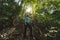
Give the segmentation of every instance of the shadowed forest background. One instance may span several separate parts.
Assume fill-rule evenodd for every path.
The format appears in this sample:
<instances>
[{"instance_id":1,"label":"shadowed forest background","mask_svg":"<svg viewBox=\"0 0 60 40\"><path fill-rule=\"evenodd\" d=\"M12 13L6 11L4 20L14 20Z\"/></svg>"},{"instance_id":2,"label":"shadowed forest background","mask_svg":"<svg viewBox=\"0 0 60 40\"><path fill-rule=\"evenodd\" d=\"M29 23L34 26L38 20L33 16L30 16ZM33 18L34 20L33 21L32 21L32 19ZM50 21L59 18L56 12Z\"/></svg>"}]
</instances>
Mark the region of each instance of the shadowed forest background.
<instances>
[{"instance_id":1,"label":"shadowed forest background","mask_svg":"<svg viewBox=\"0 0 60 40\"><path fill-rule=\"evenodd\" d=\"M33 35L33 40L60 40L60 0L0 0L0 40L23 40L23 36L24 26L24 21L25 13L29 15L30 15L30 16L32 20L31 27L32 25ZM28 38L30 37L29 34L29 29L27 29L27 40L31 40Z\"/></svg>"}]
</instances>

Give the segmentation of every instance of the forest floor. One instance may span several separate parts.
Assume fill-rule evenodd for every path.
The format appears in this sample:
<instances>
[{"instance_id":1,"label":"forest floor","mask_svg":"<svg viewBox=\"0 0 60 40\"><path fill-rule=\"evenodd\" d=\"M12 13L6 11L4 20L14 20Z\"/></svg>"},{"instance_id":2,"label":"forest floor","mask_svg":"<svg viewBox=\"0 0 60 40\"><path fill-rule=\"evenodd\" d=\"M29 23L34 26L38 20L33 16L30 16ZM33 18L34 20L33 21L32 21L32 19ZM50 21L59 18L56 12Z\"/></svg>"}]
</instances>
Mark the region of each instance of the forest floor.
<instances>
[{"instance_id":1,"label":"forest floor","mask_svg":"<svg viewBox=\"0 0 60 40\"><path fill-rule=\"evenodd\" d=\"M2 34L0 34L1 36L0 35L0 40L24 40L23 35L23 30L19 29L16 29L15 27L11 28L7 28L2 31ZM27 29L26 37L27 35L26 40L30 40L29 31L29 29ZM34 36L33 39L35 39Z\"/></svg>"},{"instance_id":2,"label":"forest floor","mask_svg":"<svg viewBox=\"0 0 60 40\"><path fill-rule=\"evenodd\" d=\"M41 32L42 33L40 29L39 31L39 28L35 27L37 28L33 27L35 28L32 27L32 31L33 37L34 38L30 39L30 31L28 27L27 30L25 31L27 31L26 35L26 39L23 38L23 35L24 27L10 27L12 28L7 28L2 30L0 34L0 40L50 40L46 38L48 37L43 36L45 35L43 34L42 36ZM54 39L54 40L56 39L54 37ZM51 40L51 38L49 39ZM53 39L52 39L52 40L53 40Z\"/></svg>"}]
</instances>

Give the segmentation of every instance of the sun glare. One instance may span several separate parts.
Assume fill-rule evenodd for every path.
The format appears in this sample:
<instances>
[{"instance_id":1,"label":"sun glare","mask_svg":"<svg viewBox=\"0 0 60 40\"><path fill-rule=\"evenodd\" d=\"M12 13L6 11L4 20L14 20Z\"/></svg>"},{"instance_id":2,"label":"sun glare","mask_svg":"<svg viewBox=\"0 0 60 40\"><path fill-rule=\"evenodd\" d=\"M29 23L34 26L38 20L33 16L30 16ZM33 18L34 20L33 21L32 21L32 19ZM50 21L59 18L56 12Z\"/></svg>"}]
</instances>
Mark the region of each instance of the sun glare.
<instances>
[{"instance_id":1,"label":"sun glare","mask_svg":"<svg viewBox=\"0 0 60 40\"><path fill-rule=\"evenodd\" d=\"M27 6L26 11L27 12L31 12L32 11L32 7L31 6Z\"/></svg>"}]
</instances>

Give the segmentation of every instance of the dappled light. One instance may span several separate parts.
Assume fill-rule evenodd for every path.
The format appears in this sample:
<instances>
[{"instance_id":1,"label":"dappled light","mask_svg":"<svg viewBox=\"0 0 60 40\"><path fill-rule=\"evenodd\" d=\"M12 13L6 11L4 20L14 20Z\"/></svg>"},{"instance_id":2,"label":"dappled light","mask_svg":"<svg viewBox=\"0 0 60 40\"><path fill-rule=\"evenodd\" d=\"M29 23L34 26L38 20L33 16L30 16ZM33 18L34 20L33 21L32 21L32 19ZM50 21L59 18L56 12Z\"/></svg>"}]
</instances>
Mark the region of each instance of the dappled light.
<instances>
[{"instance_id":1,"label":"dappled light","mask_svg":"<svg viewBox=\"0 0 60 40\"><path fill-rule=\"evenodd\" d=\"M0 0L0 40L60 40L60 0Z\"/></svg>"}]
</instances>

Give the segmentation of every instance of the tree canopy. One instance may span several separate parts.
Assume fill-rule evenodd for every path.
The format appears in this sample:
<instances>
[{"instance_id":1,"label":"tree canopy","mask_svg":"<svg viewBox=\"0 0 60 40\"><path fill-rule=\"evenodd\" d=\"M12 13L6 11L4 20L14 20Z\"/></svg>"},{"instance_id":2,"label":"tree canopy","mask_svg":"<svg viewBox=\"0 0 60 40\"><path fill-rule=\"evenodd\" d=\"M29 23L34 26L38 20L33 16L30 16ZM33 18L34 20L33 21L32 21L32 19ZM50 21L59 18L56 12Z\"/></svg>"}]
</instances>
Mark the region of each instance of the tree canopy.
<instances>
[{"instance_id":1,"label":"tree canopy","mask_svg":"<svg viewBox=\"0 0 60 40\"><path fill-rule=\"evenodd\" d=\"M45 36L49 36L49 37L53 36L55 34L56 35L56 38L55 37L52 37L55 38L54 40L59 40L60 39L59 37L60 37L60 34L59 33L60 33L60 0L18 0L17 2L16 0L0 0L0 29L1 29L0 32L3 28L12 27L13 26L14 27L14 24L20 23L20 25L23 25L24 24L24 20L23 19L25 16L24 15L26 13L29 14L33 20L32 20L33 22L32 22L32 26L36 26L35 28L38 30L39 30L40 33L40 29L42 31L43 35L45 35ZM40 34L37 34L40 35ZM50 40L48 39L48 40ZM36 27L37 27L37 28ZM59 35L59 36L58 36Z\"/></svg>"}]
</instances>

